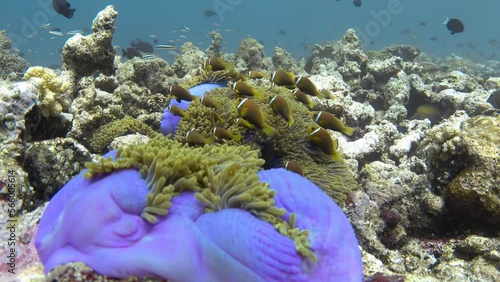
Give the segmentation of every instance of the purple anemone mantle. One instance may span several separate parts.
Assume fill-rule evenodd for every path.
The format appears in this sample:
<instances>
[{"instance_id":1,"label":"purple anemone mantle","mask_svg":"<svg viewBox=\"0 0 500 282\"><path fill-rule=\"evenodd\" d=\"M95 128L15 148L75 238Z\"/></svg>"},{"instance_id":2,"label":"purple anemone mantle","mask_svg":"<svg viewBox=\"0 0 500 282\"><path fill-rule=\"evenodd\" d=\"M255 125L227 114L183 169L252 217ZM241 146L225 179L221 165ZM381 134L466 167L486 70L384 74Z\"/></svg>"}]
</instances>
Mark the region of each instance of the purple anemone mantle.
<instances>
[{"instance_id":1,"label":"purple anemone mantle","mask_svg":"<svg viewBox=\"0 0 500 282\"><path fill-rule=\"evenodd\" d=\"M162 119L160 125L160 130L164 136L170 133L174 133L179 123L181 118L172 114L168 109L168 105L164 110L162 115ZM188 90L191 94L198 97L202 97L205 93L217 88L224 87L228 85L225 83L204 83L193 87ZM174 105L184 110L189 106L190 102L184 101L179 102L173 99L172 98L169 105Z\"/></svg>"},{"instance_id":2,"label":"purple anemone mantle","mask_svg":"<svg viewBox=\"0 0 500 282\"><path fill-rule=\"evenodd\" d=\"M356 238L350 223L340 208L312 182L298 175L283 169L272 169L259 172L260 180L269 183L271 188L276 190L276 206L287 210L283 218L288 218L292 211L297 215L296 227L309 230L309 241L318 261L314 263L301 257L297 252L291 239L282 235L271 225L240 209L226 209L216 212L204 213L204 207L194 196L193 192L184 192L172 199L172 206L166 216L160 217L155 224L150 224L140 217L148 191L145 182L136 169L123 169L87 180L81 174L66 184L51 200L41 220L34 243L47 272L59 265L70 262L82 261L101 274L113 277L142 276L150 274L174 281L363 281L361 256Z\"/></svg>"}]
</instances>

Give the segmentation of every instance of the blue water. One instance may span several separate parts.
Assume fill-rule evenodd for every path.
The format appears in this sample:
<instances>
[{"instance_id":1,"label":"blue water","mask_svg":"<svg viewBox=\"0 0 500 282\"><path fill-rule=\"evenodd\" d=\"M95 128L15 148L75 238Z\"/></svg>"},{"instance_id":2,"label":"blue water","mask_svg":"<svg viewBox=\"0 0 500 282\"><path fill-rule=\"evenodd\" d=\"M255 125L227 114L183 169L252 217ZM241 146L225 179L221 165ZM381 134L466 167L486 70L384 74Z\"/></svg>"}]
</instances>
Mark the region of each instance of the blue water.
<instances>
[{"instance_id":1,"label":"blue water","mask_svg":"<svg viewBox=\"0 0 500 282\"><path fill-rule=\"evenodd\" d=\"M145 1L131 0L70 0L72 7L78 9L72 19L67 19L53 11L49 0L3 0L0 15L0 30L7 30L16 47L22 52L32 65L60 64L60 54L56 51L62 47L69 36L58 37L47 33L52 27L59 27L65 32L90 26L97 13L110 3L119 12L113 44L126 48L131 40L141 38L146 41L152 41L148 34L155 34L160 43L169 43L170 39L179 47L186 41L191 41L203 50L208 47L210 40L207 36L208 32L218 29L223 37L223 52L236 52L240 41L244 38L250 36L262 41L265 46L266 55L270 56L274 47L279 46L291 52L297 58L308 55L310 50L303 47L322 43L326 41L340 39L347 28L355 28L360 38L364 40L366 49L379 49L392 44L411 44L420 47L424 52L441 56L454 54L480 61L495 58L500 45L499 25L500 0L484 0L478 1L462 0L364 0L361 8L354 7L351 0L286 1L242 0L186 0L182 1L150 0ZM448 16L463 20L465 32L451 36L443 23ZM222 12L212 17L206 17L202 14L207 9L217 10L217 6ZM166 51L156 50L164 58L173 61ZM51 28L43 29L39 26L51 22ZM180 30L185 26L189 28L188 33ZM280 35L279 30L284 30L286 34ZM433 36L437 37L436 41L429 40ZM495 38L499 43L491 43ZM419 25L422 20L426 26Z\"/></svg>"}]
</instances>

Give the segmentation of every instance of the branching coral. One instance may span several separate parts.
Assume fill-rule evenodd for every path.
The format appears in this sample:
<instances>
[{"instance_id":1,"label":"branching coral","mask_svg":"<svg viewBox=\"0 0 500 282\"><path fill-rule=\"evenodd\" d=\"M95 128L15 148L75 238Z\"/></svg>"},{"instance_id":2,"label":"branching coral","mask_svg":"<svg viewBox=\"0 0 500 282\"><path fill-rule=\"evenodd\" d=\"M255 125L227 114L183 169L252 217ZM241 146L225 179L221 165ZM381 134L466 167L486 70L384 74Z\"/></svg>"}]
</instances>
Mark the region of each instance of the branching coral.
<instances>
[{"instance_id":1,"label":"branching coral","mask_svg":"<svg viewBox=\"0 0 500 282\"><path fill-rule=\"evenodd\" d=\"M41 109L41 113L44 117L57 116L63 111L69 108L71 101L71 96L68 92L70 85L61 78L51 69L42 67L30 67L26 72L24 76L24 80L33 79L39 92L38 102Z\"/></svg>"}]
</instances>

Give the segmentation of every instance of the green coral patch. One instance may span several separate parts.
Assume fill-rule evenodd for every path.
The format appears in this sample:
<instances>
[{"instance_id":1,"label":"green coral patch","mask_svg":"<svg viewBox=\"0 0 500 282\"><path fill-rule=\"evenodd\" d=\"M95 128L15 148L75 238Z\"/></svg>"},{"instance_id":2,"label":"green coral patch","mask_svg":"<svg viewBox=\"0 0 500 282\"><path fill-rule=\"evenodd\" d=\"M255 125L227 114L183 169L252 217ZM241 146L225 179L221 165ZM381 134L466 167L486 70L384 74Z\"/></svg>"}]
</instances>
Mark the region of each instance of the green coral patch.
<instances>
[{"instance_id":1,"label":"green coral patch","mask_svg":"<svg viewBox=\"0 0 500 282\"><path fill-rule=\"evenodd\" d=\"M96 130L94 134L90 145L94 151L99 152L115 138L123 135L130 131L142 134L151 137L153 137L161 134L159 134L146 124L140 120L129 117L124 117L126 118L112 122L101 127Z\"/></svg>"}]
</instances>

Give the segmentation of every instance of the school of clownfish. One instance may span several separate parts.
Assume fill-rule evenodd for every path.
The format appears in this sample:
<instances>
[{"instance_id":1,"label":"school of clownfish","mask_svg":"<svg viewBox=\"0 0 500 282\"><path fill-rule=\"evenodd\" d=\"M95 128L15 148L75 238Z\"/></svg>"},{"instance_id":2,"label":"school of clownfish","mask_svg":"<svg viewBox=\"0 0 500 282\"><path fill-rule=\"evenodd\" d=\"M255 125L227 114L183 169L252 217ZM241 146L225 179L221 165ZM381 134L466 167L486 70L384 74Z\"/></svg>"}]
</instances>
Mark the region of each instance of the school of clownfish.
<instances>
[{"instance_id":1,"label":"school of clownfish","mask_svg":"<svg viewBox=\"0 0 500 282\"><path fill-rule=\"evenodd\" d=\"M234 93L242 98L236 98L238 117L236 123L249 129L259 129L268 136L274 135L277 131L267 122L265 114L251 98L264 98L264 95L245 81L244 76L241 80L234 82L230 87ZM306 76L298 76L279 68L269 76L264 72L249 70L245 76L252 79L264 79L268 77L273 85L284 87L292 90L291 94L295 100L303 104L310 110L314 107L314 103L310 100L309 96L315 96L319 98L334 99L333 93L326 89L319 90L313 82ZM307 127L307 134L312 145L332 157L333 161L343 161L338 151L338 141L328 133L326 129L338 131L348 136L354 135L355 128L346 126L341 120L331 113L324 111L310 111L315 124ZM191 94L187 89L177 85L172 85L169 90L171 95L179 102L182 100L187 101L199 100L202 105L216 109L220 108L220 104L206 95L200 98ZM295 122L290 108L285 100L277 93L274 97L269 97L266 101L270 106L275 114L279 115L288 123L288 127L293 126ZM234 70L234 66L218 57L210 57L203 62L202 69L214 71ZM210 144L214 142L213 137L206 137L199 133L195 128L186 133L185 141L190 144ZM232 133L221 127L214 127L212 132L216 138L240 141L242 137L240 134ZM189 113L172 104L168 109L174 115L189 119ZM285 165L286 169L303 174L299 164L294 161L288 161ZM222 120L214 110L211 115L214 120Z\"/></svg>"}]
</instances>

